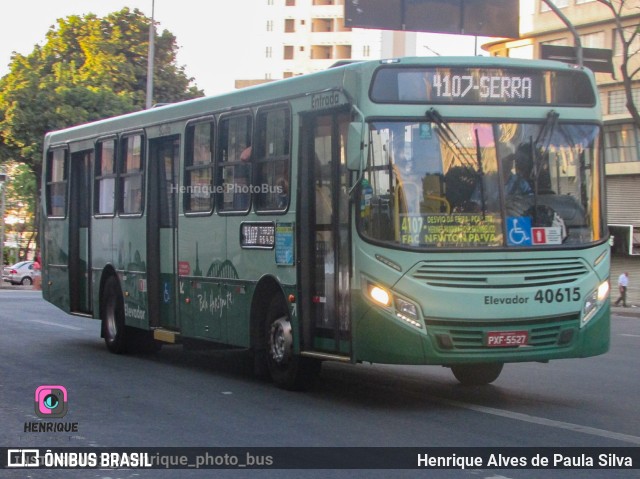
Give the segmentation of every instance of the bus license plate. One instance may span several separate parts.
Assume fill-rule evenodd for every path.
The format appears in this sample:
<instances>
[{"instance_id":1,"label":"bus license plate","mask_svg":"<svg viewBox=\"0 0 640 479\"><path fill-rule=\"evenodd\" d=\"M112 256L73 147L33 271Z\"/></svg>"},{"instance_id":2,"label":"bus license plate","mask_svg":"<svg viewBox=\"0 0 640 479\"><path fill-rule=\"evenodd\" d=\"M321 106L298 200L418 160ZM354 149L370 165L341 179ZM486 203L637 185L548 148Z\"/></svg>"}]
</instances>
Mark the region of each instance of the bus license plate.
<instances>
[{"instance_id":1,"label":"bus license plate","mask_svg":"<svg viewBox=\"0 0 640 479\"><path fill-rule=\"evenodd\" d=\"M528 331L492 331L487 333L486 338L486 347L515 347L525 345L528 343Z\"/></svg>"}]
</instances>

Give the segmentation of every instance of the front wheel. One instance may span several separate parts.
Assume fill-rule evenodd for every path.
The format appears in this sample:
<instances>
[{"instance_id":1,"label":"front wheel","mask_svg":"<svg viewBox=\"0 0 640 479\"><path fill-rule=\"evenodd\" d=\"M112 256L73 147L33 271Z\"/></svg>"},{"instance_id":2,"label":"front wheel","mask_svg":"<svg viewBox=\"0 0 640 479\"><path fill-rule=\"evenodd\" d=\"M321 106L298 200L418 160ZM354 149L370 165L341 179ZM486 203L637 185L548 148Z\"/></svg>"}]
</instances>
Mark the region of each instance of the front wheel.
<instances>
[{"instance_id":1,"label":"front wheel","mask_svg":"<svg viewBox=\"0 0 640 479\"><path fill-rule=\"evenodd\" d=\"M483 364L475 364L451 366L452 373L461 384L467 386L474 386L490 384L498 378L503 368L504 364L502 363L487 363Z\"/></svg>"},{"instance_id":2,"label":"front wheel","mask_svg":"<svg viewBox=\"0 0 640 479\"><path fill-rule=\"evenodd\" d=\"M276 297L272 300L268 310L265 325L266 329L265 333L266 342L265 346L269 373L274 383L279 387L290 390L304 390L310 386L320 370L320 362L312 359L301 357L293 353L293 334L285 299Z\"/></svg>"}]
</instances>

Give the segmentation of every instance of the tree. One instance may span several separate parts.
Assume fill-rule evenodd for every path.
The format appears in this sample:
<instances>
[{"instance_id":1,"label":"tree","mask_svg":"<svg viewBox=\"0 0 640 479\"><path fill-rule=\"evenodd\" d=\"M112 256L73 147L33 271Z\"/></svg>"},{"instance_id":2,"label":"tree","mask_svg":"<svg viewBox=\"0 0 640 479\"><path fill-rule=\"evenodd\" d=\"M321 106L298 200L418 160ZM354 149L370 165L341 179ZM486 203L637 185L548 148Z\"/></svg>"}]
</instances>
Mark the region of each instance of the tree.
<instances>
[{"instance_id":1,"label":"tree","mask_svg":"<svg viewBox=\"0 0 640 479\"><path fill-rule=\"evenodd\" d=\"M32 249L36 228L37 188L34 175L28 165L12 161L4 165L7 173L7 178L5 196L5 239L18 244L17 248L6 250L4 257L8 264L27 258L27 253Z\"/></svg>"},{"instance_id":2,"label":"tree","mask_svg":"<svg viewBox=\"0 0 640 479\"><path fill-rule=\"evenodd\" d=\"M602 4L609 8L613 16L616 26L615 34L619 40L622 51L620 68L625 93L627 109L631 115L636 127L640 128L640 115L634 101L633 94L633 81L637 79L640 72L640 63L638 60L638 50L637 46L639 41L640 29L637 24L630 27L625 24L625 17L632 14L636 15L638 11L638 6L636 1L631 2L626 0L597 0Z\"/></svg>"},{"instance_id":3,"label":"tree","mask_svg":"<svg viewBox=\"0 0 640 479\"><path fill-rule=\"evenodd\" d=\"M48 31L44 46L36 46L30 54L25 56L14 53L10 66L10 72L0 80L0 162L13 160L27 164L34 172L38 186L41 178L42 145L44 134L49 131L129 112L144 109L147 71L148 33L151 20L136 9L125 8L102 18L92 14L62 18ZM173 102L202 96L203 92L190 84L194 80L186 76L184 68L176 65L177 44L175 36L165 29L161 34L156 34L154 86L156 102Z\"/></svg>"}]
</instances>

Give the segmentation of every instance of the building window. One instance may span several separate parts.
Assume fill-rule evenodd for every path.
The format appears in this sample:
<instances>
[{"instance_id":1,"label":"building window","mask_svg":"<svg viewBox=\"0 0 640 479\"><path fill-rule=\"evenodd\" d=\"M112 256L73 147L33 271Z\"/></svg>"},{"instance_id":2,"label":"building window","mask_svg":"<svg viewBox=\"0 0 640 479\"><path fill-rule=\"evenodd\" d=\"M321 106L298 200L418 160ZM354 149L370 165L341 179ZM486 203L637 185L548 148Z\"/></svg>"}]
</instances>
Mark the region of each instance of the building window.
<instances>
[{"instance_id":1,"label":"building window","mask_svg":"<svg viewBox=\"0 0 640 479\"><path fill-rule=\"evenodd\" d=\"M113 215L115 211L116 161L116 138L100 141L96 144L95 175L94 214L99 215Z\"/></svg>"},{"instance_id":2,"label":"building window","mask_svg":"<svg viewBox=\"0 0 640 479\"><path fill-rule=\"evenodd\" d=\"M285 5L286 6L294 6L296 5L296 1L294 0L286 0Z\"/></svg>"},{"instance_id":3,"label":"building window","mask_svg":"<svg viewBox=\"0 0 640 479\"><path fill-rule=\"evenodd\" d=\"M616 125L605 125L605 161L608 163L631 162L638 161L638 157L637 128L632 124L620 124Z\"/></svg>"},{"instance_id":4,"label":"building window","mask_svg":"<svg viewBox=\"0 0 640 479\"><path fill-rule=\"evenodd\" d=\"M363 47L363 51L362 53L365 58L370 56L370 46L368 45L364 45Z\"/></svg>"},{"instance_id":5,"label":"building window","mask_svg":"<svg viewBox=\"0 0 640 479\"><path fill-rule=\"evenodd\" d=\"M292 60L294 57L294 47L290 45L286 45L285 47L284 45L284 51L283 56L284 60Z\"/></svg>"},{"instance_id":6,"label":"building window","mask_svg":"<svg viewBox=\"0 0 640 479\"><path fill-rule=\"evenodd\" d=\"M569 4L569 0L553 0L555 5L559 8L563 8L568 6ZM542 0L540 0L540 12L547 12L551 11L550 7Z\"/></svg>"},{"instance_id":7,"label":"building window","mask_svg":"<svg viewBox=\"0 0 640 479\"><path fill-rule=\"evenodd\" d=\"M142 135L132 135L123 139L122 144L122 159L120 179L120 198L121 212L124 214L142 214L143 202L143 139Z\"/></svg>"},{"instance_id":8,"label":"building window","mask_svg":"<svg viewBox=\"0 0 640 479\"><path fill-rule=\"evenodd\" d=\"M583 48L604 48L605 44L605 36L603 31L599 31L601 32L597 32L580 35L581 44Z\"/></svg>"},{"instance_id":9,"label":"building window","mask_svg":"<svg viewBox=\"0 0 640 479\"><path fill-rule=\"evenodd\" d=\"M623 53L623 49L622 42L620 38L619 30L615 29L613 31L613 56L622 56L624 52ZM639 52L640 50L640 35L636 35L630 45L629 44L628 55L631 56ZM639 24L634 26L630 26L623 29L623 35L626 42L633 35L640 26Z\"/></svg>"},{"instance_id":10,"label":"building window","mask_svg":"<svg viewBox=\"0 0 640 479\"><path fill-rule=\"evenodd\" d=\"M213 153L214 123L210 121L202 121L188 126L186 131L185 174L184 182L185 188L183 201L185 213L201 213L213 211Z\"/></svg>"},{"instance_id":11,"label":"building window","mask_svg":"<svg viewBox=\"0 0 640 479\"><path fill-rule=\"evenodd\" d=\"M255 158L256 170L256 211L283 211L288 207L289 201L290 123L290 113L288 109L278 109L261 112L257 118L256 143L256 154Z\"/></svg>"},{"instance_id":12,"label":"building window","mask_svg":"<svg viewBox=\"0 0 640 479\"><path fill-rule=\"evenodd\" d=\"M293 19L285 19L285 33L294 33L295 31L295 20Z\"/></svg>"},{"instance_id":13,"label":"building window","mask_svg":"<svg viewBox=\"0 0 640 479\"><path fill-rule=\"evenodd\" d=\"M272 58L272 48L271 46L267 46L265 52L266 59L267 58Z\"/></svg>"},{"instance_id":14,"label":"building window","mask_svg":"<svg viewBox=\"0 0 640 479\"><path fill-rule=\"evenodd\" d=\"M46 193L47 197L47 215L50 217L64 217L66 213L67 193L67 176L68 172L67 163L67 149L57 149L49 152L48 156Z\"/></svg>"},{"instance_id":15,"label":"building window","mask_svg":"<svg viewBox=\"0 0 640 479\"><path fill-rule=\"evenodd\" d=\"M627 100L625 91L622 88L617 90L610 91L607 93L608 97L608 103L607 114L623 114L628 112L626 105ZM640 104L640 88L632 88L632 94L633 102L636 104Z\"/></svg>"},{"instance_id":16,"label":"building window","mask_svg":"<svg viewBox=\"0 0 640 479\"><path fill-rule=\"evenodd\" d=\"M311 48L311 59L332 59L332 46L312 45Z\"/></svg>"}]
</instances>

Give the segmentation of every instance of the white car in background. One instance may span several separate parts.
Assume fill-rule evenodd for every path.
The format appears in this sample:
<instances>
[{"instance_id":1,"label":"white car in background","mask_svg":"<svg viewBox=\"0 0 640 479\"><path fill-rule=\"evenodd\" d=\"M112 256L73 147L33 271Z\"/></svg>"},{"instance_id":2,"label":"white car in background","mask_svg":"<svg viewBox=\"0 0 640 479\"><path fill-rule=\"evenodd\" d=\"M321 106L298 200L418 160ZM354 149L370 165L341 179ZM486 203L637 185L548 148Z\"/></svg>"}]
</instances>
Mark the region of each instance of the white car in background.
<instances>
[{"instance_id":1,"label":"white car in background","mask_svg":"<svg viewBox=\"0 0 640 479\"><path fill-rule=\"evenodd\" d=\"M34 261L21 261L9 267L4 267L3 272L3 280L14 285L29 285L33 284L33 278L36 273L36 269L34 267Z\"/></svg>"}]
</instances>

